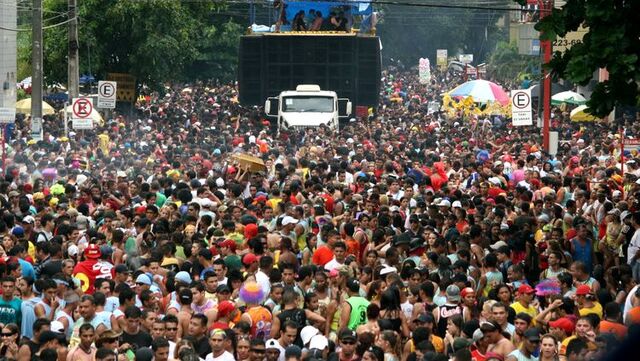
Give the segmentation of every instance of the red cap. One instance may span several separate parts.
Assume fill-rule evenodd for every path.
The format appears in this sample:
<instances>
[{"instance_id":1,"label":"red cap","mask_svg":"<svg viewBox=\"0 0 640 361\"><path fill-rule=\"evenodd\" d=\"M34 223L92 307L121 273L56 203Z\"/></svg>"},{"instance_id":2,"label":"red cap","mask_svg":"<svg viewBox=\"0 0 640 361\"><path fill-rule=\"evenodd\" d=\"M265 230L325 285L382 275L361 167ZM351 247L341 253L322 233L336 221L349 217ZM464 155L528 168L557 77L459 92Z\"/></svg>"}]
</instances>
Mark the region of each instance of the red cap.
<instances>
[{"instance_id":1,"label":"red cap","mask_svg":"<svg viewBox=\"0 0 640 361\"><path fill-rule=\"evenodd\" d=\"M262 203L267 201L268 200L266 196L262 195L259 196L255 198L254 197L254 202L257 203Z\"/></svg>"},{"instance_id":2,"label":"red cap","mask_svg":"<svg viewBox=\"0 0 640 361\"><path fill-rule=\"evenodd\" d=\"M89 244L86 249L85 247L84 254L86 258L95 259L100 257L101 255L100 248L95 244Z\"/></svg>"},{"instance_id":3,"label":"red cap","mask_svg":"<svg viewBox=\"0 0 640 361\"><path fill-rule=\"evenodd\" d=\"M575 294L578 295L586 295L591 294L591 288L587 285L581 285L577 287Z\"/></svg>"},{"instance_id":4,"label":"red cap","mask_svg":"<svg viewBox=\"0 0 640 361\"><path fill-rule=\"evenodd\" d=\"M536 292L536 290L529 285L527 284L522 284L518 289L518 293L521 294L532 294Z\"/></svg>"},{"instance_id":5,"label":"red cap","mask_svg":"<svg viewBox=\"0 0 640 361\"><path fill-rule=\"evenodd\" d=\"M236 242L230 239L226 239L219 244L219 247L225 247L230 248L234 253L236 249Z\"/></svg>"},{"instance_id":6,"label":"red cap","mask_svg":"<svg viewBox=\"0 0 640 361\"><path fill-rule=\"evenodd\" d=\"M251 223L244 226L244 233L245 239L249 240L250 239L258 235L258 227L255 223Z\"/></svg>"},{"instance_id":7,"label":"red cap","mask_svg":"<svg viewBox=\"0 0 640 361\"><path fill-rule=\"evenodd\" d=\"M244 255L242 259L243 264L248 266L249 265L253 263L258 261L258 259L256 255L252 253L247 253L249 254Z\"/></svg>"},{"instance_id":8,"label":"red cap","mask_svg":"<svg viewBox=\"0 0 640 361\"><path fill-rule=\"evenodd\" d=\"M562 329L567 335L569 335L573 334L575 327L574 323L569 319L565 317L563 317L551 322L550 320L549 325L550 327Z\"/></svg>"},{"instance_id":9,"label":"red cap","mask_svg":"<svg viewBox=\"0 0 640 361\"><path fill-rule=\"evenodd\" d=\"M228 301L222 301L222 302L218 304L218 318L223 317L225 317L235 310L235 306L232 302Z\"/></svg>"}]
</instances>

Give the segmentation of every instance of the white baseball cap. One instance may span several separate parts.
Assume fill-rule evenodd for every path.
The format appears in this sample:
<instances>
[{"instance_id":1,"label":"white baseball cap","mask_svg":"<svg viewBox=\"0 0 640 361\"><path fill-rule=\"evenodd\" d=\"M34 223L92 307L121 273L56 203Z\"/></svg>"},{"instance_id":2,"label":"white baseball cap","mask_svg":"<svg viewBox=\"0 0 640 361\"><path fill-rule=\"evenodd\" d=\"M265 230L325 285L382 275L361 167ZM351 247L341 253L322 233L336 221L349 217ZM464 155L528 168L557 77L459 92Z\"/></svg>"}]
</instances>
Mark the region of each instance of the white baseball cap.
<instances>
[{"instance_id":1,"label":"white baseball cap","mask_svg":"<svg viewBox=\"0 0 640 361\"><path fill-rule=\"evenodd\" d=\"M300 330L300 335L303 345L305 345L310 342L313 336L319 334L319 330L312 326L308 325L304 327L303 327L301 331Z\"/></svg>"},{"instance_id":2,"label":"white baseball cap","mask_svg":"<svg viewBox=\"0 0 640 361\"><path fill-rule=\"evenodd\" d=\"M449 200L445 199L443 199L443 201L442 199L438 205L439 206L445 207L449 207L451 206L451 202Z\"/></svg>"},{"instance_id":3,"label":"white baseball cap","mask_svg":"<svg viewBox=\"0 0 640 361\"><path fill-rule=\"evenodd\" d=\"M60 321L54 320L55 321L51 321L50 328L51 331L59 333L65 333L64 326Z\"/></svg>"},{"instance_id":4,"label":"white baseball cap","mask_svg":"<svg viewBox=\"0 0 640 361\"><path fill-rule=\"evenodd\" d=\"M328 340L325 336L321 335L316 335L311 338L309 345L309 350L314 349L323 350L328 347Z\"/></svg>"},{"instance_id":5,"label":"white baseball cap","mask_svg":"<svg viewBox=\"0 0 640 361\"><path fill-rule=\"evenodd\" d=\"M296 219L290 216L285 216L282 221L282 226L286 226L290 224L297 224L299 221Z\"/></svg>"}]
</instances>

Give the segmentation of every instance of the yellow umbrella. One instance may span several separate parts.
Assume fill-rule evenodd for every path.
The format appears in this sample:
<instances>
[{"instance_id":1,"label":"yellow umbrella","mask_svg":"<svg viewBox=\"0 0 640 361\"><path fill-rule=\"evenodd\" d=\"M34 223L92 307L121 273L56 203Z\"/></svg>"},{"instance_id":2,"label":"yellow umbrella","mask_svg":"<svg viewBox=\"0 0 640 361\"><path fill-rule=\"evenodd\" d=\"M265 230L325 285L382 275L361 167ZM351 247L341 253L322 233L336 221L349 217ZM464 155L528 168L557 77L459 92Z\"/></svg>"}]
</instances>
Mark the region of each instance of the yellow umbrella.
<instances>
[{"instance_id":1,"label":"yellow umbrella","mask_svg":"<svg viewBox=\"0 0 640 361\"><path fill-rule=\"evenodd\" d=\"M16 112L24 114L31 114L31 110L32 100L31 98L27 98L16 102ZM42 101L42 115L51 115L55 114L55 109L50 105L44 101Z\"/></svg>"},{"instance_id":2,"label":"yellow umbrella","mask_svg":"<svg viewBox=\"0 0 640 361\"><path fill-rule=\"evenodd\" d=\"M578 122L590 122L595 121L599 118L593 115L588 113L587 110L588 109L586 105L581 105L571 111L570 116L571 121Z\"/></svg>"},{"instance_id":3,"label":"yellow umbrella","mask_svg":"<svg viewBox=\"0 0 640 361\"><path fill-rule=\"evenodd\" d=\"M98 111L94 108L93 108L89 116L94 122L99 124L100 126L104 126L104 121L102 117ZM68 105L66 108L67 115L68 119L71 119L72 115L72 105Z\"/></svg>"}]
</instances>

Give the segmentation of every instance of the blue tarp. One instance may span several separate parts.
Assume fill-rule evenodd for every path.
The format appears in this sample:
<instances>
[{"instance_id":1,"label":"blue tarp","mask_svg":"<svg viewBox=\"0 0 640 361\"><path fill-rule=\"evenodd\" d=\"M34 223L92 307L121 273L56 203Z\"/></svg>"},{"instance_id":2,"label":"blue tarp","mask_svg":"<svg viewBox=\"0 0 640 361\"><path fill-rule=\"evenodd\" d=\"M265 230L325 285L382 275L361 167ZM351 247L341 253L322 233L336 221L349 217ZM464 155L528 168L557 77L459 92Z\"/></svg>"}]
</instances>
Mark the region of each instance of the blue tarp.
<instances>
[{"instance_id":1,"label":"blue tarp","mask_svg":"<svg viewBox=\"0 0 640 361\"><path fill-rule=\"evenodd\" d=\"M313 10L320 11L325 19L333 11L343 11L348 12L352 15L371 15L373 7L370 1L313 1L309 0L307 1L284 1L286 8L286 14L287 20L291 23L297 12L304 11L305 15L309 15L309 10Z\"/></svg>"}]
</instances>

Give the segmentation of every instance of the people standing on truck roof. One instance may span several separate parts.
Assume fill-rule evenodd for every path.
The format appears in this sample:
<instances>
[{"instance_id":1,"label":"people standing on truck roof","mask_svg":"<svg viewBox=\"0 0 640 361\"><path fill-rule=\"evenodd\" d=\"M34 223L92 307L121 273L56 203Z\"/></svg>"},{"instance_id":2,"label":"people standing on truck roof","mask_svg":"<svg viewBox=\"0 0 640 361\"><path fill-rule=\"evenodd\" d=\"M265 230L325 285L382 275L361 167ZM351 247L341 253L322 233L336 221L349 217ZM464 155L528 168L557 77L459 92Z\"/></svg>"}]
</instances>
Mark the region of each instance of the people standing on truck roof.
<instances>
[{"instance_id":1,"label":"people standing on truck roof","mask_svg":"<svg viewBox=\"0 0 640 361\"><path fill-rule=\"evenodd\" d=\"M299 10L301 11L297 12L292 21L292 30L295 31L307 31L307 27L305 23L305 14L303 10Z\"/></svg>"}]
</instances>

